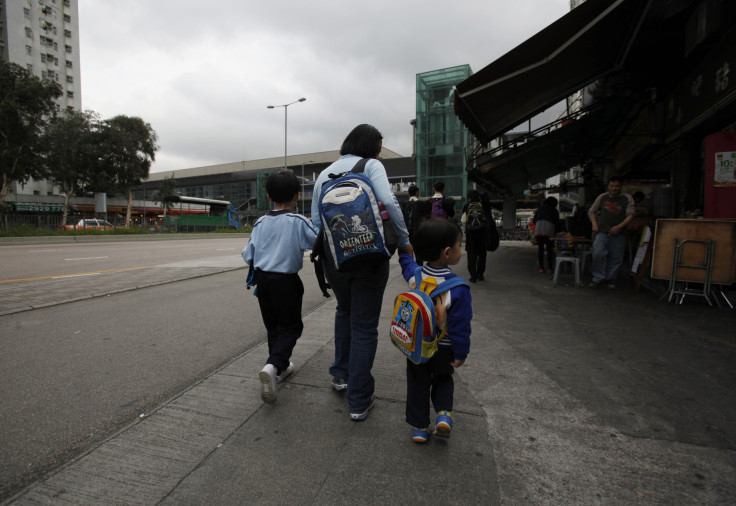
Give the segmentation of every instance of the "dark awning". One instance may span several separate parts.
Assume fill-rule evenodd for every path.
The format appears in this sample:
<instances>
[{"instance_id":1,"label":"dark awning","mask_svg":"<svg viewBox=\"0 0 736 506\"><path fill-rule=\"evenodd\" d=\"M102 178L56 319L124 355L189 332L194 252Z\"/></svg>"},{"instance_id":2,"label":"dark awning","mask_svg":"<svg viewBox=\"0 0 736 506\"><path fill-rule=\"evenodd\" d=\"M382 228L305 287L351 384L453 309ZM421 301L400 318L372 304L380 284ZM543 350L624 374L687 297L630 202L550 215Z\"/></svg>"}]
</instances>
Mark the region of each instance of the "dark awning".
<instances>
[{"instance_id":1,"label":"dark awning","mask_svg":"<svg viewBox=\"0 0 736 506\"><path fill-rule=\"evenodd\" d=\"M628 53L631 43L639 28L644 13L652 0L588 0L477 73L457 85L454 101L455 113L481 143L485 144L597 79L620 68Z\"/></svg>"},{"instance_id":2,"label":"dark awning","mask_svg":"<svg viewBox=\"0 0 736 506\"><path fill-rule=\"evenodd\" d=\"M544 183L547 178L560 173L572 166L582 165L586 162L603 160L609 157L612 144L619 137L618 130L624 118L636 103L636 97L623 97L601 102L587 113L544 135L533 137L513 148L505 150L502 154L489 153L476 155L471 161L468 178L493 190L499 197L522 199L524 191L539 183Z\"/></svg>"}]
</instances>

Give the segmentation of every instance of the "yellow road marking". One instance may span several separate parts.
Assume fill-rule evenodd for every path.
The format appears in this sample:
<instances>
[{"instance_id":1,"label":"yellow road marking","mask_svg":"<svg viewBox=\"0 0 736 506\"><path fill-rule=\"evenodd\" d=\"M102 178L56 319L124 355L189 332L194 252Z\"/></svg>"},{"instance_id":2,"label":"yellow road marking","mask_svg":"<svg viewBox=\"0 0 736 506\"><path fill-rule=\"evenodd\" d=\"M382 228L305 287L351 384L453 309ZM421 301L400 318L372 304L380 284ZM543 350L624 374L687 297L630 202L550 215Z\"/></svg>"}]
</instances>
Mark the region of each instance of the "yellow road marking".
<instances>
[{"instance_id":1,"label":"yellow road marking","mask_svg":"<svg viewBox=\"0 0 736 506\"><path fill-rule=\"evenodd\" d=\"M71 274L61 275L40 276L40 277L25 278L6 280L0 280L0 283L18 282L27 281L58 278L79 276L83 275L87 275L104 273L126 271L131 270L144 269L150 266L141 266L137 267L114 269Z\"/></svg>"}]
</instances>

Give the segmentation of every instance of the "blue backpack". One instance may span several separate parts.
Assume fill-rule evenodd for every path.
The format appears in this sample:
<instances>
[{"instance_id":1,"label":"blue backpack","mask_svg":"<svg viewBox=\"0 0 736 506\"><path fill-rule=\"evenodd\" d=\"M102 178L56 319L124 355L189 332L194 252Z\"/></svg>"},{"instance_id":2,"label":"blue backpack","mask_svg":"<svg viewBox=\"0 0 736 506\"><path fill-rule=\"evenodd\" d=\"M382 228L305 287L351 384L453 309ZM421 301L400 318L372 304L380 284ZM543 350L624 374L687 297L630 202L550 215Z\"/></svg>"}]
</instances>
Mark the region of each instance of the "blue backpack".
<instances>
[{"instance_id":1,"label":"blue backpack","mask_svg":"<svg viewBox=\"0 0 736 506\"><path fill-rule=\"evenodd\" d=\"M425 363L436 353L439 341L446 335L445 317L440 318L436 313L434 299L444 293L457 286L469 286L467 282L459 277L453 277L439 284L434 277L428 276L423 279L421 275L422 268L418 267L415 272L415 280L421 279L420 286L398 295L395 299L389 334L392 343L411 361L416 364Z\"/></svg>"},{"instance_id":2,"label":"blue backpack","mask_svg":"<svg viewBox=\"0 0 736 506\"><path fill-rule=\"evenodd\" d=\"M382 204L377 200L371 181L362 171L369 159L360 160L350 172L330 176L332 180L325 183L322 187L318 206L322 227L324 247L338 272L353 271L365 266L375 264L378 260L388 260L395 250L396 235L386 216L382 217Z\"/></svg>"}]
</instances>

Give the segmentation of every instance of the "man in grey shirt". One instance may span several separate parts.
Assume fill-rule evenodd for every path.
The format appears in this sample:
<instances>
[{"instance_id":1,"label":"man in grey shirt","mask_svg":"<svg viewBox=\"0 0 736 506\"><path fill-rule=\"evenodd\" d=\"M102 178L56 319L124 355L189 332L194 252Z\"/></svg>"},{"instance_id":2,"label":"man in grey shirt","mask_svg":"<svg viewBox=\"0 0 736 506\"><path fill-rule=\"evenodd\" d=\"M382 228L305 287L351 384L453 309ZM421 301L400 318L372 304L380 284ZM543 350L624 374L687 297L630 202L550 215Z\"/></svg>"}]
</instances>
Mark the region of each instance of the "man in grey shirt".
<instances>
[{"instance_id":1,"label":"man in grey shirt","mask_svg":"<svg viewBox=\"0 0 736 506\"><path fill-rule=\"evenodd\" d=\"M635 204L631 195L622 192L623 180L620 176L613 176L608 183L608 191L598 196L589 210L589 216L592 226L592 231L595 236L592 251L593 259L592 272L594 277L589 287L596 288L605 282L609 289L615 289L615 280L618 269L622 263L626 244L626 237L623 231L628 223L633 219L635 211Z\"/></svg>"}]
</instances>

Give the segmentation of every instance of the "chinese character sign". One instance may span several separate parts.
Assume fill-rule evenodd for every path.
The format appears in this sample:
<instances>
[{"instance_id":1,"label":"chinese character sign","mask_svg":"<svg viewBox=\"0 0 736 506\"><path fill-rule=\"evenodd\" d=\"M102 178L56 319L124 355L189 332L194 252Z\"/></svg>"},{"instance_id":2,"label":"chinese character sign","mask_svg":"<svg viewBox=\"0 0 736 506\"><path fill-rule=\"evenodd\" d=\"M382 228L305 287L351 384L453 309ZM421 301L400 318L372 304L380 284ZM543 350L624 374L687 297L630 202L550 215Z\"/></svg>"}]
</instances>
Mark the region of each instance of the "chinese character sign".
<instances>
[{"instance_id":1,"label":"chinese character sign","mask_svg":"<svg viewBox=\"0 0 736 506\"><path fill-rule=\"evenodd\" d=\"M736 186L736 151L732 151L728 152L715 152L714 186L720 187L727 186Z\"/></svg>"}]
</instances>

